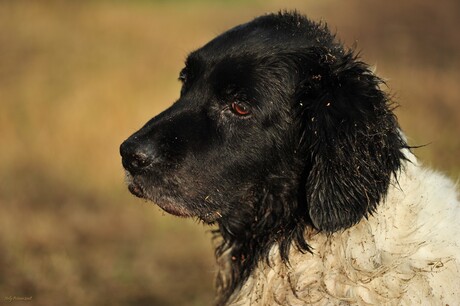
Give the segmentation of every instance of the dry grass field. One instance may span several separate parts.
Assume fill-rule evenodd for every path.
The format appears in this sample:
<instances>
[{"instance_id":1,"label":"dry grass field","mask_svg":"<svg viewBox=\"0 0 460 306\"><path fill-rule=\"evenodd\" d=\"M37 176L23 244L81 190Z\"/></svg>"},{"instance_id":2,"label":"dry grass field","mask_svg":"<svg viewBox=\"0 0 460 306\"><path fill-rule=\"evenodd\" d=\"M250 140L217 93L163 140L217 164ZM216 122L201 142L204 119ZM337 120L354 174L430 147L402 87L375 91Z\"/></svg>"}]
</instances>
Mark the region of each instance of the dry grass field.
<instances>
[{"instance_id":1,"label":"dry grass field","mask_svg":"<svg viewBox=\"0 0 460 306\"><path fill-rule=\"evenodd\" d=\"M209 229L191 220L180 220L164 214L156 206L132 197L124 185L118 147L121 142L148 119L172 103L178 97L179 85L176 79L186 54L225 29L260 14L285 8L295 8L317 20L324 19L347 45L356 45L364 60L376 66L378 74L387 80L389 91L400 106L396 113L413 146L428 144L414 151L427 164L445 172L455 180L460 175L460 41L458 37L460 4L459 0L429 1L290 1L288 5L281 0L263 1L121 1L16 1L0 1L0 305L9 304L8 297L31 297L32 301L14 301L15 305L208 305L212 303L214 266Z\"/></svg>"}]
</instances>

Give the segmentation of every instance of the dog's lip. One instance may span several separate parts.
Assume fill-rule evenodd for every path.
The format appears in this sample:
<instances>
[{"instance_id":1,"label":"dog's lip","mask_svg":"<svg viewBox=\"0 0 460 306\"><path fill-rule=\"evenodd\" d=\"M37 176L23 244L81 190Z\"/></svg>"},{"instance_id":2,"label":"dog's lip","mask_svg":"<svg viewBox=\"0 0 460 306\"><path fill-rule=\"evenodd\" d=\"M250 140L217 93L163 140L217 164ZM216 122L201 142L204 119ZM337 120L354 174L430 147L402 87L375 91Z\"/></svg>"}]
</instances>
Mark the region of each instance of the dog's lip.
<instances>
[{"instance_id":1,"label":"dog's lip","mask_svg":"<svg viewBox=\"0 0 460 306\"><path fill-rule=\"evenodd\" d=\"M139 177L133 176L128 172L126 178L127 176L128 189L131 193L137 197L149 200L155 203L159 207L166 212L172 215L180 217L191 217L192 213L187 209L172 199L166 197L150 198L146 192L146 191L139 180Z\"/></svg>"},{"instance_id":2,"label":"dog's lip","mask_svg":"<svg viewBox=\"0 0 460 306\"><path fill-rule=\"evenodd\" d=\"M142 198L146 197L145 196L145 192L141 185L136 177L132 175L129 171L125 170L125 179L128 189L131 193L137 197Z\"/></svg>"},{"instance_id":3,"label":"dog's lip","mask_svg":"<svg viewBox=\"0 0 460 306\"><path fill-rule=\"evenodd\" d=\"M185 208L183 206L169 202L159 202L161 203L157 203L157 204L161 209L170 214L175 216L182 217L192 217L191 213Z\"/></svg>"},{"instance_id":4,"label":"dog's lip","mask_svg":"<svg viewBox=\"0 0 460 306\"><path fill-rule=\"evenodd\" d=\"M131 193L137 197L142 198L144 198L144 191L142 187L140 185L133 182L130 182L128 185L128 189Z\"/></svg>"}]
</instances>

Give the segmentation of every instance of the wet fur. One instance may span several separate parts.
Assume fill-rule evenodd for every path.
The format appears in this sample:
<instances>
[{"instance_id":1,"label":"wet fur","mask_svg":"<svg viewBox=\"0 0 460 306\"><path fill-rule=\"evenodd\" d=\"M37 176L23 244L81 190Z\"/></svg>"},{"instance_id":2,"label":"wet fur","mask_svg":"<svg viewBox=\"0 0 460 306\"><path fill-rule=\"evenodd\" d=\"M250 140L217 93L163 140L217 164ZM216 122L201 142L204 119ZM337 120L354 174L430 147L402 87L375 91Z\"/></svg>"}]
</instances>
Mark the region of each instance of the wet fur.
<instances>
[{"instance_id":1,"label":"wet fur","mask_svg":"<svg viewBox=\"0 0 460 306\"><path fill-rule=\"evenodd\" d=\"M419 195L431 186L425 183L439 176L422 175L401 133L381 80L350 50L344 48L323 24L315 23L296 13L281 13L263 16L227 31L190 55L180 76L183 85L180 98L173 106L150 121L122 145L123 163L129 174L130 191L140 197L150 199L172 214L198 218L209 224L216 224L216 255L220 268L217 279L218 304L284 305L292 303L384 302L413 301L404 298L404 292L430 291L436 301L458 297L458 293L433 290L428 276L418 283L416 273L424 274L437 258L446 268L431 272L456 275L458 284L458 255L431 248L424 259L419 250L427 243L417 230L436 231L436 224L425 228L418 214L426 210L422 205L437 206L439 198L428 193L422 202ZM458 216L459 207L453 186L445 183L444 192L451 193L449 201L438 207ZM377 241L389 237L410 243L407 254L392 250L391 243L377 245ZM401 217L416 220L406 232L397 227L381 226ZM232 108L235 101L250 109L249 115L238 115ZM460 226L452 224L445 226L445 234L460 234ZM401 287L398 272L400 268L412 271ZM361 245L365 246L359 255L343 257ZM449 240L450 246L460 253L459 242ZM450 278L437 275L432 278L445 282ZM381 299L380 287L387 288ZM413 269L404 265L413 260ZM379 261L388 252L393 255ZM375 261L375 266L368 266L371 259ZM432 242L439 248L445 244Z\"/></svg>"}]
</instances>

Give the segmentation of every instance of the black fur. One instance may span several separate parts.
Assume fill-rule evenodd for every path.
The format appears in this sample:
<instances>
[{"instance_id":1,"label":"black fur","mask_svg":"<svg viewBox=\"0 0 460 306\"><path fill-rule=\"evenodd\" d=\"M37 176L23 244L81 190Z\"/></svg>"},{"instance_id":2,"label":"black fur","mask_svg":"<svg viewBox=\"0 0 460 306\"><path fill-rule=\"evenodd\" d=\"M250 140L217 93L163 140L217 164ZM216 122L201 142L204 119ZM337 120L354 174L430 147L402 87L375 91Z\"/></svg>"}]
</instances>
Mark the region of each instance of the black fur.
<instances>
[{"instance_id":1,"label":"black fur","mask_svg":"<svg viewBox=\"0 0 460 306\"><path fill-rule=\"evenodd\" d=\"M150 121L121 145L122 160L131 180L129 188L135 195L152 200L165 210L179 216L196 217L209 224L218 223L217 234L222 240L215 253L219 257L229 252L231 275L218 278L219 304L223 304L246 280L260 260L266 260L271 247L278 244L283 261L288 262L289 249L293 243L300 251L310 251L305 233L313 230L331 233L351 226L373 213L387 192L391 176L400 168L403 157L400 149L408 147L399 132L399 128L386 94L380 88L382 82L349 50L343 48L324 24L315 23L296 13L281 13L263 16L227 31L190 55L180 76L183 86L180 97L174 105Z\"/></svg>"}]
</instances>

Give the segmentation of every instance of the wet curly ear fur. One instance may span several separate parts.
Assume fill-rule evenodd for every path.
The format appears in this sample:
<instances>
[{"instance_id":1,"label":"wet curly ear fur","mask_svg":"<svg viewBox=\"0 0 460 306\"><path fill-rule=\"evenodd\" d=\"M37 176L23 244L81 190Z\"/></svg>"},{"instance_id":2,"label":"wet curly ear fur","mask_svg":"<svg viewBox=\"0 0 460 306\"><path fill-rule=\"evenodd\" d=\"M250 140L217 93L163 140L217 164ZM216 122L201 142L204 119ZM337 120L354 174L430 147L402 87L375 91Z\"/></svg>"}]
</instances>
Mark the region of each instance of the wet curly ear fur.
<instances>
[{"instance_id":1,"label":"wet curly ear fur","mask_svg":"<svg viewBox=\"0 0 460 306\"><path fill-rule=\"evenodd\" d=\"M378 204L384 197L389 186L391 177L400 167L404 156L400 149L408 147L401 135L387 95L380 88L382 81L371 72L367 65L357 59L352 52L344 52L341 48L336 50L316 49L308 55L308 70L303 72L303 78L297 98L298 103L302 106L302 120L304 124L304 133L301 140L309 162L305 173L306 185L306 199L309 213L313 226L322 231L331 232L350 227L373 212Z\"/></svg>"}]
</instances>

